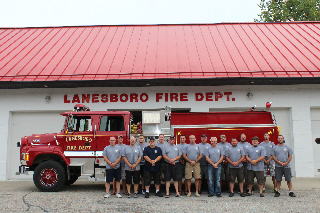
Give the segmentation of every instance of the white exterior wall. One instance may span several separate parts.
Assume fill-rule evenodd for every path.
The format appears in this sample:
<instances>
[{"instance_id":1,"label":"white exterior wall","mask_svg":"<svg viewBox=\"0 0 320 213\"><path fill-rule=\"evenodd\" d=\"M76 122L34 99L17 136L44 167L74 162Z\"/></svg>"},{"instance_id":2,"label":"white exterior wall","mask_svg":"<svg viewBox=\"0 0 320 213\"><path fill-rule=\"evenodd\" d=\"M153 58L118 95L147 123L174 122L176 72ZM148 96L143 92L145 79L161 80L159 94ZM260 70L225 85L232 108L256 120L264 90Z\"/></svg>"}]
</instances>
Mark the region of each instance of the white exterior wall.
<instances>
[{"instance_id":1,"label":"white exterior wall","mask_svg":"<svg viewBox=\"0 0 320 213\"><path fill-rule=\"evenodd\" d=\"M312 129L311 109L316 109L320 107L320 85L296 85L274 86L229 86L209 86L201 87L197 86L175 87L150 87L92 88L52 89L51 88L33 89L0 90L0 101L1 105L0 118L0 180L5 180L9 178L8 173L8 168L13 166L18 167L9 163L11 158L19 158L19 156L12 156L9 147L12 147L12 143L16 144L17 140L10 137L11 121L9 116L13 113L17 112L68 111L72 109L75 103L64 103L64 95L67 95L67 100L72 100L74 94L79 94L81 102L81 94L99 94L98 103L84 103L93 111L111 109L131 110L135 109L140 110L162 108L166 106L171 106L172 108L191 109L191 112L197 112L220 111L224 109L228 110L237 109L248 110L256 104L258 109L264 109L266 102L272 101L271 113L273 108L279 115L277 121L279 125L287 123L286 127L282 129L282 134L285 136L286 142L294 151L294 156L292 164L293 170L293 175L299 177L313 177L319 175L320 163L314 151L315 147ZM145 93L148 95L148 101L144 102L109 102L105 103L101 102L101 94L124 94L129 94L134 93L138 94ZM186 97L189 101L164 101L165 97L156 103L156 93L187 93ZM195 93L206 93L213 92L213 101L195 101ZM226 94L216 102L214 96L215 92L231 92L230 99L228 102ZM251 99L246 96L249 91L254 95ZM47 102L44 98L49 95L52 99ZM43 123L49 127L54 124L47 123ZM288 116L281 116L285 112ZM44 133L35 131L32 133Z\"/></svg>"}]
</instances>

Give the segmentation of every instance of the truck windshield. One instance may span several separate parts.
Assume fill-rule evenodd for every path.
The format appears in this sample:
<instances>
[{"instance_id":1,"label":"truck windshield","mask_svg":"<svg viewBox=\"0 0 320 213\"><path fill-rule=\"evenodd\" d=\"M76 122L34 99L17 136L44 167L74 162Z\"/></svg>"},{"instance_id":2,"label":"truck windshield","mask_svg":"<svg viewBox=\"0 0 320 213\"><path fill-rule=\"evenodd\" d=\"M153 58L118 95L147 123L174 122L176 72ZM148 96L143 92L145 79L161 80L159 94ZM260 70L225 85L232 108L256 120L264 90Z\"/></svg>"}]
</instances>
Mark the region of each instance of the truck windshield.
<instances>
[{"instance_id":1,"label":"truck windshield","mask_svg":"<svg viewBox=\"0 0 320 213\"><path fill-rule=\"evenodd\" d=\"M67 127L68 131L82 131L80 132L87 131L92 131L92 127L91 118L90 116L72 116L68 118L68 120Z\"/></svg>"}]
</instances>

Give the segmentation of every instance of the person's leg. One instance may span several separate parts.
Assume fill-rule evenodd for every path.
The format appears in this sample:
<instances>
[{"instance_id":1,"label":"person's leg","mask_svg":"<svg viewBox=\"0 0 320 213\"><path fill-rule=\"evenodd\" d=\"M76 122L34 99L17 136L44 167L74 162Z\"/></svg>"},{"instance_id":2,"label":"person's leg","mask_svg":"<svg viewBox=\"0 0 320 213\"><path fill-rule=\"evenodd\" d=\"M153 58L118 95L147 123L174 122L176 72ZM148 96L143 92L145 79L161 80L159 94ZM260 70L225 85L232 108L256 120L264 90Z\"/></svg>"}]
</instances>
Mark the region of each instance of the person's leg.
<instances>
[{"instance_id":1,"label":"person's leg","mask_svg":"<svg viewBox=\"0 0 320 213\"><path fill-rule=\"evenodd\" d=\"M176 195L180 195L180 192L178 186L178 181L174 181L174 186L176 191Z\"/></svg>"},{"instance_id":2,"label":"person's leg","mask_svg":"<svg viewBox=\"0 0 320 213\"><path fill-rule=\"evenodd\" d=\"M199 190L200 180L201 179L195 179L195 183L196 193L197 194ZM190 186L191 184L191 179L190 181Z\"/></svg>"},{"instance_id":3,"label":"person's leg","mask_svg":"<svg viewBox=\"0 0 320 213\"><path fill-rule=\"evenodd\" d=\"M120 192L120 181L116 181L116 190L117 188L116 193L119 194Z\"/></svg>"},{"instance_id":4,"label":"person's leg","mask_svg":"<svg viewBox=\"0 0 320 213\"><path fill-rule=\"evenodd\" d=\"M113 180L113 194L117 193L116 192L116 183L114 178Z\"/></svg>"},{"instance_id":5,"label":"person's leg","mask_svg":"<svg viewBox=\"0 0 320 213\"><path fill-rule=\"evenodd\" d=\"M210 165L212 164L208 165L208 174L209 182L208 191L209 195L214 195L214 169L212 165Z\"/></svg>"},{"instance_id":6,"label":"person's leg","mask_svg":"<svg viewBox=\"0 0 320 213\"><path fill-rule=\"evenodd\" d=\"M191 193L191 179L186 179L187 185L188 194L189 193Z\"/></svg>"},{"instance_id":7,"label":"person's leg","mask_svg":"<svg viewBox=\"0 0 320 213\"><path fill-rule=\"evenodd\" d=\"M220 195L221 193L220 181L221 173L221 168L222 168L220 164L219 167L216 169L214 169L214 179L215 189L215 193L216 195Z\"/></svg>"},{"instance_id":8,"label":"person's leg","mask_svg":"<svg viewBox=\"0 0 320 213\"><path fill-rule=\"evenodd\" d=\"M138 192L139 184L134 184L134 193L137 193Z\"/></svg>"},{"instance_id":9,"label":"person's leg","mask_svg":"<svg viewBox=\"0 0 320 213\"><path fill-rule=\"evenodd\" d=\"M166 195L167 195L171 194L169 193L170 185L170 181L166 181L165 184L166 182Z\"/></svg>"},{"instance_id":10,"label":"person's leg","mask_svg":"<svg viewBox=\"0 0 320 213\"><path fill-rule=\"evenodd\" d=\"M109 194L110 184L111 183L107 182L105 183L106 193Z\"/></svg>"},{"instance_id":11,"label":"person's leg","mask_svg":"<svg viewBox=\"0 0 320 213\"><path fill-rule=\"evenodd\" d=\"M239 182L240 193L243 193L244 182Z\"/></svg>"}]
</instances>

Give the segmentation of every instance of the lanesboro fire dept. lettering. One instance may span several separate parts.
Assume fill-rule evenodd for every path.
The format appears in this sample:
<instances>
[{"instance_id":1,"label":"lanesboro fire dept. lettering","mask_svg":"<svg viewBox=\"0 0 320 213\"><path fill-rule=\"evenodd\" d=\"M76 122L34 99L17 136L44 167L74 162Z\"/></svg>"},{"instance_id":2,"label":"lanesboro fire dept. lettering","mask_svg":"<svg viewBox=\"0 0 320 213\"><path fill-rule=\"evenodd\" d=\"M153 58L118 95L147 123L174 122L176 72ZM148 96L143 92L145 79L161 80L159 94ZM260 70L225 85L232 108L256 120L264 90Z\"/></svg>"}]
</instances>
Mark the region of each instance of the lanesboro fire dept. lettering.
<instances>
[{"instance_id":1,"label":"lanesboro fire dept. lettering","mask_svg":"<svg viewBox=\"0 0 320 213\"><path fill-rule=\"evenodd\" d=\"M142 103L150 101L150 97L147 93L140 93L142 94L132 93L129 94L125 93L120 94L75 94L72 96L68 95L64 95L64 103L96 103L119 102L124 102L122 103L131 102L140 102ZM189 96L193 96L187 93L155 93L155 102L187 102L190 100L194 100L198 102L206 101L207 102L211 102L215 101L215 102L223 100L228 101L235 101L236 99L232 97L232 92L208 92L204 93L198 92L192 98Z\"/></svg>"}]
</instances>

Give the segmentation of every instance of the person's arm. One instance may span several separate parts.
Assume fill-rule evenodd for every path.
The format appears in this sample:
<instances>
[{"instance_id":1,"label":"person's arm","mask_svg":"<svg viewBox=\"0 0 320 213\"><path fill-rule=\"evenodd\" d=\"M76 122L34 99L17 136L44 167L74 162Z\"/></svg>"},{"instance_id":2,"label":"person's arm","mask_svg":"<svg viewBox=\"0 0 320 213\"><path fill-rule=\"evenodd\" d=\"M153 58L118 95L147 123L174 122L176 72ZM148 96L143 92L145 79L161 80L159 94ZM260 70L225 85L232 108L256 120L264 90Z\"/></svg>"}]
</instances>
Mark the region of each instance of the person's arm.
<instances>
[{"instance_id":1,"label":"person's arm","mask_svg":"<svg viewBox=\"0 0 320 213\"><path fill-rule=\"evenodd\" d=\"M245 160L245 155L244 155L238 160L240 161L235 162L234 165L235 167L239 167L238 166L242 161L243 163L244 158Z\"/></svg>"},{"instance_id":2,"label":"person's arm","mask_svg":"<svg viewBox=\"0 0 320 213\"><path fill-rule=\"evenodd\" d=\"M265 159L265 156L260 156L257 160L253 160L251 163L254 165L255 165L259 162Z\"/></svg>"},{"instance_id":3,"label":"person's arm","mask_svg":"<svg viewBox=\"0 0 320 213\"><path fill-rule=\"evenodd\" d=\"M223 161L224 155L222 155L219 160L216 164L217 166Z\"/></svg>"},{"instance_id":4,"label":"person's arm","mask_svg":"<svg viewBox=\"0 0 320 213\"><path fill-rule=\"evenodd\" d=\"M210 160L209 156L206 156L206 159L209 164L214 165L214 163Z\"/></svg>"},{"instance_id":5,"label":"person's arm","mask_svg":"<svg viewBox=\"0 0 320 213\"><path fill-rule=\"evenodd\" d=\"M229 157L225 156L225 159L228 163L233 164L233 160L232 162L231 159Z\"/></svg>"},{"instance_id":6,"label":"person's arm","mask_svg":"<svg viewBox=\"0 0 320 213\"><path fill-rule=\"evenodd\" d=\"M287 166L290 162L292 158L292 153L291 156L290 154L286 163L283 163L283 166Z\"/></svg>"},{"instance_id":7,"label":"person's arm","mask_svg":"<svg viewBox=\"0 0 320 213\"><path fill-rule=\"evenodd\" d=\"M132 163L131 165L130 163L127 159L127 158L123 156L124 163L125 162L129 167L130 169L132 167Z\"/></svg>"},{"instance_id":8,"label":"person's arm","mask_svg":"<svg viewBox=\"0 0 320 213\"><path fill-rule=\"evenodd\" d=\"M149 162L150 163L151 163L151 159L147 156L145 155L144 157L145 161Z\"/></svg>"},{"instance_id":9,"label":"person's arm","mask_svg":"<svg viewBox=\"0 0 320 213\"><path fill-rule=\"evenodd\" d=\"M171 160L167 155L163 154L163 158L169 162L171 162Z\"/></svg>"},{"instance_id":10,"label":"person's arm","mask_svg":"<svg viewBox=\"0 0 320 213\"><path fill-rule=\"evenodd\" d=\"M196 158L196 163L200 161L203 156L201 153L197 159Z\"/></svg>"},{"instance_id":11,"label":"person's arm","mask_svg":"<svg viewBox=\"0 0 320 213\"><path fill-rule=\"evenodd\" d=\"M104 160L104 162L105 160L107 164L111 165L112 164L111 160L110 162L106 156L103 156Z\"/></svg>"},{"instance_id":12,"label":"person's arm","mask_svg":"<svg viewBox=\"0 0 320 213\"><path fill-rule=\"evenodd\" d=\"M140 156L136 162L136 163L132 165L132 169L135 170L135 169L137 166L137 164L138 166L142 158L142 156Z\"/></svg>"}]
</instances>

